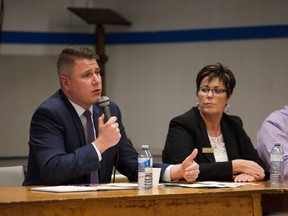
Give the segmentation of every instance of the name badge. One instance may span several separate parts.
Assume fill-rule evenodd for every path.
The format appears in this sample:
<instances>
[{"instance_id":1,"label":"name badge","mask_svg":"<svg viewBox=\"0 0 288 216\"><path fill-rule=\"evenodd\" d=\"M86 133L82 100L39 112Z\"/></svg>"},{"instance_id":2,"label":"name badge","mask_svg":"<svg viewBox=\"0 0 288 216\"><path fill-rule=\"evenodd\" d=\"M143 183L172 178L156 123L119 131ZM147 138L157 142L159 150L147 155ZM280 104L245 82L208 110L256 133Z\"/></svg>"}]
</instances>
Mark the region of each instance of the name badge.
<instances>
[{"instance_id":1,"label":"name badge","mask_svg":"<svg viewBox=\"0 0 288 216\"><path fill-rule=\"evenodd\" d=\"M209 147L203 147L202 150L203 153L213 153L213 148Z\"/></svg>"}]
</instances>

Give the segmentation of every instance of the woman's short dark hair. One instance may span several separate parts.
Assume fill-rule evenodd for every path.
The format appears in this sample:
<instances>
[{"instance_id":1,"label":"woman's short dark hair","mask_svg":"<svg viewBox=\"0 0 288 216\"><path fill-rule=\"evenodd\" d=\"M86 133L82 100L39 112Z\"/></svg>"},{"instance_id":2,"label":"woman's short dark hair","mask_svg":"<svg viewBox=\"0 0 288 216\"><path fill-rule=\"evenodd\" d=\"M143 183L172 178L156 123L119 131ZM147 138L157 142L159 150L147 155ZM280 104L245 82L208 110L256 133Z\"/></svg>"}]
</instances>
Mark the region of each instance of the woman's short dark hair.
<instances>
[{"instance_id":1,"label":"woman's short dark hair","mask_svg":"<svg viewBox=\"0 0 288 216\"><path fill-rule=\"evenodd\" d=\"M207 65L199 71L196 79L197 93L199 90L200 86L203 79L207 77L208 79L207 78L208 83L217 78L221 81L222 81L227 91L227 96L229 97L231 96L236 85L236 81L234 76L231 70L226 67L224 67L221 63L217 63L215 64Z\"/></svg>"}]
</instances>

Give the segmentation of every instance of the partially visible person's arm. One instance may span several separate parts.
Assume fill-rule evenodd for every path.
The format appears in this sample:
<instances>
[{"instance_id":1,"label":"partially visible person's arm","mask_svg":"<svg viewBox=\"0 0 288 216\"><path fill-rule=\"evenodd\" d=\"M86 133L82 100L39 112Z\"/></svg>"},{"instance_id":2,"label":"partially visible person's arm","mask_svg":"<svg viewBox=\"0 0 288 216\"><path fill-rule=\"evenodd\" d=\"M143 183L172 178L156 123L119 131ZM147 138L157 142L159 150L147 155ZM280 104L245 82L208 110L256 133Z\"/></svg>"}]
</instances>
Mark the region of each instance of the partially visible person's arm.
<instances>
[{"instance_id":1,"label":"partially visible person's arm","mask_svg":"<svg viewBox=\"0 0 288 216\"><path fill-rule=\"evenodd\" d=\"M282 148L283 148L285 156L284 157L284 175L287 180L288 178L288 131L287 124L284 120L278 119L278 122L275 121L277 120L273 120L273 115L271 120L265 120L260 129L257 135L258 147L257 146L259 155L266 164L269 169L270 167L270 153L276 142L280 143ZM288 123L288 118L286 120Z\"/></svg>"}]
</instances>

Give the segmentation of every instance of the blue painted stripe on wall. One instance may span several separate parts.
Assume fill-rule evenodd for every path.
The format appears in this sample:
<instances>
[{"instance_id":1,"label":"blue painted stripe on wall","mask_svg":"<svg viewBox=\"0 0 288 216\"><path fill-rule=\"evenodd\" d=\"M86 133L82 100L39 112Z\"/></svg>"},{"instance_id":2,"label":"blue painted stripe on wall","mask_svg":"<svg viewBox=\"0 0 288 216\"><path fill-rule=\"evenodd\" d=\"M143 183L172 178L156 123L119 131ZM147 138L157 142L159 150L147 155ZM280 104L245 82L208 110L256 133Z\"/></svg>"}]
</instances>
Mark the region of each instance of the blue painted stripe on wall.
<instances>
[{"instance_id":1,"label":"blue painted stripe on wall","mask_svg":"<svg viewBox=\"0 0 288 216\"><path fill-rule=\"evenodd\" d=\"M50 33L28 32L19 32L6 31L2 32L2 43L15 44L69 44L81 44L90 45L94 44L94 38L95 38L93 34L84 34L62 33Z\"/></svg>"},{"instance_id":2,"label":"blue painted stripe on wall","mask_svg":"<svg viewBox=\"0 0 288 216\"><path fill-rule=\"evenodd\" d=\"M114 33L106 33L106 44L131 44L164 43L187 42L215 41L232 40L264 39L271 38L284 38L288 37L288 25L272 25L268 26L237 27L225 28L205 29L183 30L164 31L138 32ZM95 38L94 34L61 33L50 33L5 31L2 33L1 42L9 44L75 44L94 45Z\"/></svg>"},{"instance_id":3,"label":"blue painted stripe on wall","mask_svg":"<svg viewBox=\"0 0 288 216\"><path fill-rule=\"evenodd\" d=\"M245 27L222 28L212 29L202 29L190 30L170 31L154 32L130 33L113 33L107 34L106 39L109 44L122 44L145 43L156 43L191 42L211 41L230 40L257 39L272 38L279 38L288 37L288 25L278 25L276 26L267 26Z\"/></svg>"}]
</instances>

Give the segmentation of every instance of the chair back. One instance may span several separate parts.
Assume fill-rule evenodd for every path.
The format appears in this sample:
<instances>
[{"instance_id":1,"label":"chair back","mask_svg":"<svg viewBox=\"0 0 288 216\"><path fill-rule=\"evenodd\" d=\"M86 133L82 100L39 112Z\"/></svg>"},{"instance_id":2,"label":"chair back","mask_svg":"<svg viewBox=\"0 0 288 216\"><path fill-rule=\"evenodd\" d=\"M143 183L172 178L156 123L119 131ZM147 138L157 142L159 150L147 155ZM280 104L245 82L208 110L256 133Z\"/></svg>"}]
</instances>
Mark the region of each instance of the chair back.
<instances>
[{"instance_id":1,"label":"chair back","mask_svg":"<svg viewBox=\"0 0 288 216\"><path fill-rule=\"evenodd\" d=\"M20 165L16 166L2 167L0 167L0 186L22 186L25 176L25 173L24 166Z\"/></svg>"}]
</instances>

